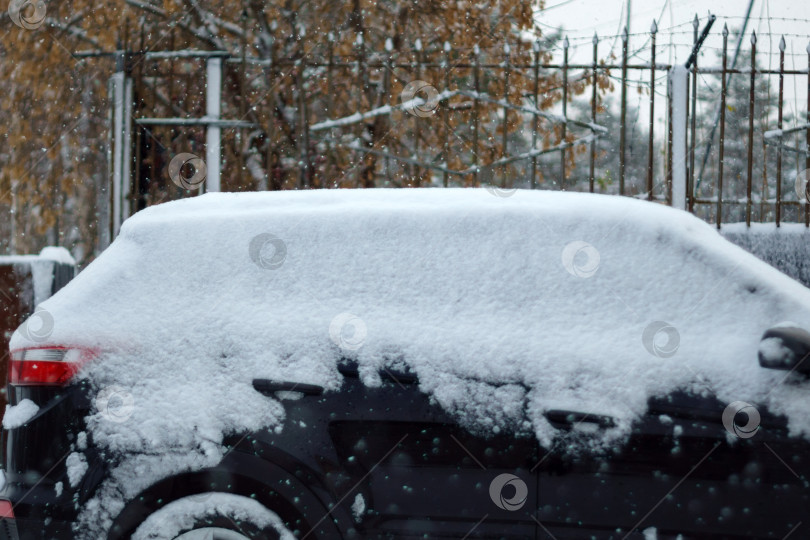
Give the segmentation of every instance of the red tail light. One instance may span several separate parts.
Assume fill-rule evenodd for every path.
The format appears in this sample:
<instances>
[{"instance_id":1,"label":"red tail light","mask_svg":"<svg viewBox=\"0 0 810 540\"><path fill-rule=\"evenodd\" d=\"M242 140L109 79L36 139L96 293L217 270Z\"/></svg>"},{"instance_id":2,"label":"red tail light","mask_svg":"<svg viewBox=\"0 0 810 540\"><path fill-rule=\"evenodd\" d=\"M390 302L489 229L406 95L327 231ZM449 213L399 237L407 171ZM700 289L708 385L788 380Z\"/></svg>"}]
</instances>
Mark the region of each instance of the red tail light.
<instances>
[{"instance_id":1,"label":"red tail light","mask_svg":"<svg viewBox=\"0 0 810 540\"><path fill-rule=\"evenodd\" d=\"M0 519L7 518L14 519L13 505L9 500L0 499Z\"/></svg>"},{"instance_id":2,"label":"red tail light","mask_svg":"<svg viewBox=\"0 0 810 540\"><path fill-rule=\"evenodd\" d=\"M46 348L34 348L11 351L8 382L15 385L33 385L62 386L68 383L83 364L93 357L93 353L89 350L59 347L48 347Z\"/></svg>"}]
</instances>

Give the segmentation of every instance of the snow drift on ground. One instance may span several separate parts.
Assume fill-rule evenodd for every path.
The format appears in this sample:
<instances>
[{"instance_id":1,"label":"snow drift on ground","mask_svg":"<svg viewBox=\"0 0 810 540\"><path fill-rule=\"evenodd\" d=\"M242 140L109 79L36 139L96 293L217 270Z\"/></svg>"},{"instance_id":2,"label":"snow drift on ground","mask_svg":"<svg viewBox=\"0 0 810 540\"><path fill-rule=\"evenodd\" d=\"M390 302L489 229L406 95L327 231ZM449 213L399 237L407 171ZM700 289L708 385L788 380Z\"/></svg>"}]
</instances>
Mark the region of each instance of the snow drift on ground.
<instances>
[{"instance_id":1,"label":"snow drift on ground","mask_svg":"<svg viewBox=\"0 0 810 540\"><path fill-rule=\"evenodd\" d=\"M338 390L342 380L334 365L342 355L357 359L366 384L377 384L376 366L405 361L420 376L420 388L469 427L485 433L509 429L532 432L547 445L558 435L542 414L548 409L568 409L614 417L617 427L592 434L594 446L620 443L651 397L679 388L709 388L722 401L760 403L786 415L793 433L810 436L807 384L781 384L784 373L763 369L757 363L758 343L765 329L787 319L810 329L810 291L723 239L713 228L684 212L628 198L573 193L520 191L504 198L484 190L430 189L213 194L152 207L127 220L113 245L57 295L42 305L54 316L53 343L100 348L107 351L82 371L100 391L111 386L124 391L116 406L105 396L87 422L95 444L122 456L100 494L83 509L82 524L88 529L106 526L129 498L167 474L214 465L223 456L223 435L279 425L285 416L282 404L252 390L252 378L299 380ZM18 333L11 347L27 345Z\"/></svg>"}]
</instances>

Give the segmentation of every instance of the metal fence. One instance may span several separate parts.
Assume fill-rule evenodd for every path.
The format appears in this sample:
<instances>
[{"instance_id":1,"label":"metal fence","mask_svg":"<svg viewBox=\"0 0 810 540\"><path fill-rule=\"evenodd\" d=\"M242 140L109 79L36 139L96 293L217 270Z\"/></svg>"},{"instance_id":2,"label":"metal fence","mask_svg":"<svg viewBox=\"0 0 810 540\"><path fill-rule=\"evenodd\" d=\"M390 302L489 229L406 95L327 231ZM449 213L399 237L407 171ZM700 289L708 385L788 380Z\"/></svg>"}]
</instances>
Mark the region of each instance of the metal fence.
<instances>
[{"instance_id":1,"label":"metal fence","mask_svg":"<svg viewBox=\"0 0 810 540\"><path fill-rule=\"evenodd\" d=\"M649 50L650 62L633 62L629 33L621 35L621 57L604 60L600 39L594 36L591 62L569 63L568 40L561 41L562 63L550 62L549 43L529 42L504 43L499 50L455 50L448 44L436 50L424 50L418 42L410 49L370 51L359 38L351 52L328 47L292 58L225 57L221 73L221 103L213 120L202 69L221 53L178 51L160 53L125 50L112 53L126 77L133 79L134 137L124 139L131 147L132 171L120 192L128 213L164 200L195 194L171 182L167 171L173 157L183 153L204 155L213 129L222 134L222 165L215 185L224 190L397 186L492 186L500 191L518 187L591 191L638 197L673 205L673 143L686 145L685 208L710 222L751 221L801 222L810 227L810 208L803 193L810 162L810 91L806 111L795 111L792 128L784 128L784 79L792 77L810 89L810 69L786 69L784 39L781 44L778 69L759 67L756 40L753 34L743 55L749 64L734 66L739 50L729 59L728 31L724 29L718 65L703 65L695 54L689 70L686 141L673 141L672 65L658 62L655 24L641 47ZM632 129L628 114L628 95L634 86L646 91L647 131ZM736 110L734 145L729 146L728 117L730 98L749 107L747 111ZM698 103L716 103L715 116L699 110ZM758 85L774 89L775 97L762 98ZM695 50L701 38L697 17L694 26ZM666 122L655 120L660 107L666 108ZM732 163L729 155L745 155ZM615 107L608 96L617 94Z\"/></svg>"}]
</instances>

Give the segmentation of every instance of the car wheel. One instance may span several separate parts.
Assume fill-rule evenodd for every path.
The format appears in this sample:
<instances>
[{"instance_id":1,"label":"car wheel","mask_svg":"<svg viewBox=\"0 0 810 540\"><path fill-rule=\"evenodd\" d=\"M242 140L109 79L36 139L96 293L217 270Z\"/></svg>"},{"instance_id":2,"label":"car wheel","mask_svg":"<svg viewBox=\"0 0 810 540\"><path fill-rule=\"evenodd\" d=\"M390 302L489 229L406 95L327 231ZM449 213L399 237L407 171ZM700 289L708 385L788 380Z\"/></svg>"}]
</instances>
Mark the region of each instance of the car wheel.
<instances>
[{"instance_id":1,"label":"car wheel","mask_svg":"<svg viewBox=\"0 0 810 540\"><path fill-rule=\"evenodd\" d=\"M228 493L207 493L187 497L171 502L152 514L140 525L132 536L132 540L153 540L162 539L185 540L295 540L293 533L285 526L283 520L275 513L252 498Z\"/></svg>"},{"instance_id":2,"label":"car wheel","mask_svg":"<svg viewBox=\"0 0 810 540\"><path fill-rule=\"evenodd\" d=\"M250 540L254 536L247 536L241 532L219 527L205 527L201 528L196 528L190 531L183 533L179 536L175 537L175 540Z\"/></svg>"}]
</instances>

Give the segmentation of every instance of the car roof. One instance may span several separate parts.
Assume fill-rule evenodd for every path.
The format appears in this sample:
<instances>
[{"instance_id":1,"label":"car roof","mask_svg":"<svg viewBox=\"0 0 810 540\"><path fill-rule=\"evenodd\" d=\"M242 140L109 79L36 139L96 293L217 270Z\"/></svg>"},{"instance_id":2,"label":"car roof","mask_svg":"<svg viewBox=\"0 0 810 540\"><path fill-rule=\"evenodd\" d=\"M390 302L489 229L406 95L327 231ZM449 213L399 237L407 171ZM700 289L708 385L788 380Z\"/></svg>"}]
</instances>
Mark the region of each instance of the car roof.
<instances>
[{"instance_id":1,"label":"car roof","mask_svg":"<svg viewBox=\"0 0 810 540\"><path fill-rule=\"evenodd\" d=\"M224 359L248 373L335 386L335 370L324 369L347 355L367 366L403 361L418 374L422 386L444 403L462 403L476 392L461 380L514 381L532 390L537 408L584 410L626 419L645 408L648 398L703 380L724 399L780 399L771 391L779 374L763 373L757 362L757 342L768 327L787 320L810 329L810 291L722 238L713 228L685 212L632 198L575 193L533 191L493 192L482 189L374 189L204 195L149 208L128 219L114 243L62 291L42 305L54 317L53 343L101 347L120 344L158 352L163 362L195 363L202 358ZM799 395L775 408L798 408ZM16 333L11 347L27 343Z\"/></svg>"}]
</instances>

